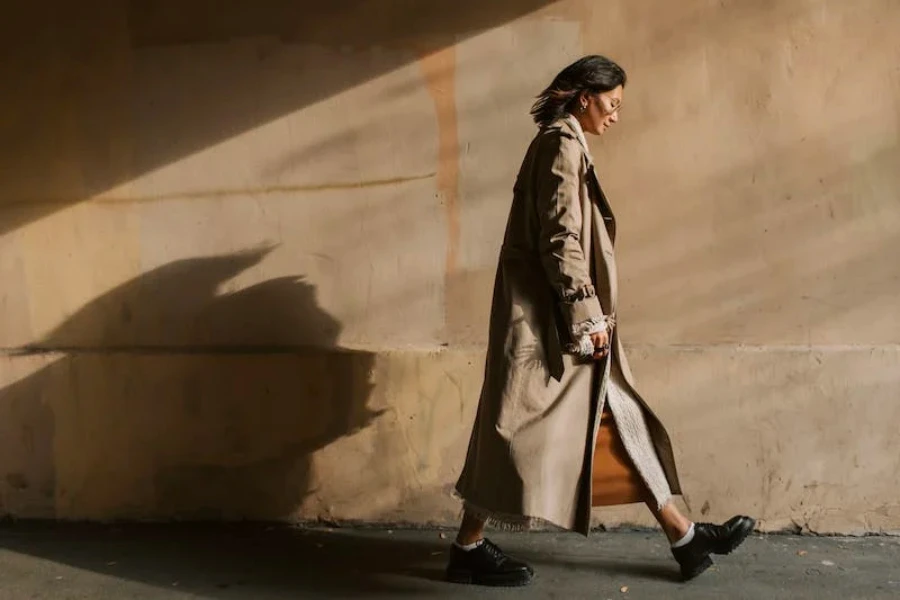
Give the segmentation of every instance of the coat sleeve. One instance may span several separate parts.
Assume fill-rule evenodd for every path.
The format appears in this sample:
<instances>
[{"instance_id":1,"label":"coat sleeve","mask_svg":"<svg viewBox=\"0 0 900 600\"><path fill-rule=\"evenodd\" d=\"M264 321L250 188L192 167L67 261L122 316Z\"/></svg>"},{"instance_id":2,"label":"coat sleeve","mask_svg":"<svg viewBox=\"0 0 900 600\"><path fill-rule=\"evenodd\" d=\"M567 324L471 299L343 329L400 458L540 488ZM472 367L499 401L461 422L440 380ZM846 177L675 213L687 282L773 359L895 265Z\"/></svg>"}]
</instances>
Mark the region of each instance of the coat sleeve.
<instances>
[{"instance_id":1,"label":"coat sleeve","mask_svg":"<svg viewBox=\"0 0 900 600\"><path fill-rule=\"evenodd\" d=\"M590 276L589 264L584 254L580 241L582 225L580 172L582 152L578 141L562 134L546 135L539 148L536 163L536 203L539 226L539 251L544 269L557 298L570 333L574 338L594 328L596 324L603 321L603 313Z\"/></svg>"}]
</instances>

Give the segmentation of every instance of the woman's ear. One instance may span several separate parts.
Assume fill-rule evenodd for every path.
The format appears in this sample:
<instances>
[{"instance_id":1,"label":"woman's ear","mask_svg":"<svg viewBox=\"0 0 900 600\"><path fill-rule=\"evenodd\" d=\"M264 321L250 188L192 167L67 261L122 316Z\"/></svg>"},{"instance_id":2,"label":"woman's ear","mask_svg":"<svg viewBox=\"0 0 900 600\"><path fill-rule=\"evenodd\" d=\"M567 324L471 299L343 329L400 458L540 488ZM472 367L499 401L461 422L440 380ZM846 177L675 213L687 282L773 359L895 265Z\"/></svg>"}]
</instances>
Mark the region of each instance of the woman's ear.
<instances>
[{"instance_id":1,"label":"woman's ear","mask_svg":"<svg viewBox=\"0 0 900 600\"><path fill-rule=\"evenodd\" d=\"M589 95L587 91L583 91L579 93L576 103L576 107L579 112L584 112L589 104Z\"/></svg>"}]
</instances>

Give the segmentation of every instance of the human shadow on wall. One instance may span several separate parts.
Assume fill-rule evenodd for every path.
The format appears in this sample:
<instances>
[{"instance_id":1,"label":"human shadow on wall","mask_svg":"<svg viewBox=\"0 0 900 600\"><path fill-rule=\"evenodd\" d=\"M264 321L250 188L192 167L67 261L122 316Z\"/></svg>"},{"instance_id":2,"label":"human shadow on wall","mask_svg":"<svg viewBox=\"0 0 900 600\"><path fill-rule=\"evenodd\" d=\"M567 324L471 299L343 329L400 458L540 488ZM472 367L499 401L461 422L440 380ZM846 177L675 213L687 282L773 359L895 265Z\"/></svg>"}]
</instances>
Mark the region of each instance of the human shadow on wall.
<instances>
[{"instance_id":1,"label":"human shadow on wall","mask_svg":"<svg viewBox=\"0 0 900 600\"><path fill-rule=\"evenodd\" d=\"M75 518L288 519L312 491L311 454L334 441L368 426L380 413L368 407L373 354L338 348L340 324L317 304L313 286L299 277L281 277L238 289L228 282L260 262L270 251L269 247L236 254L181 260L156 268L89 303L25 352L60 352L48 365L0 392L0 476L6 477L6 512L26 516Z\"/></svg>"}]
</instances>

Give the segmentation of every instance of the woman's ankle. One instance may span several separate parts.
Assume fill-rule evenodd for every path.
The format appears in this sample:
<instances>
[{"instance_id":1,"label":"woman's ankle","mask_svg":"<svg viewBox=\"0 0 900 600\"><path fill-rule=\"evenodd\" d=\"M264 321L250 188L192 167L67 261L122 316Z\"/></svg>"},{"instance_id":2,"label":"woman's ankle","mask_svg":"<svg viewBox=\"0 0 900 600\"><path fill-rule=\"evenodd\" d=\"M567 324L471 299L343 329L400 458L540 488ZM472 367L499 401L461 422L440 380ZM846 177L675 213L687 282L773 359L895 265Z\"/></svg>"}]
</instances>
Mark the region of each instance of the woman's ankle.
<instances>
[{"instance_id":1,"label":"woman's ankle","mask_svg":"<svg viewBox=\"0 0 900 600\"><path fill-rule=\"evenodd\" d=\"M484 538L484 532L485 522L467 514L463 519L456 538L456 543L464 546L474 544Z\"/></svg>"}]
</instances>

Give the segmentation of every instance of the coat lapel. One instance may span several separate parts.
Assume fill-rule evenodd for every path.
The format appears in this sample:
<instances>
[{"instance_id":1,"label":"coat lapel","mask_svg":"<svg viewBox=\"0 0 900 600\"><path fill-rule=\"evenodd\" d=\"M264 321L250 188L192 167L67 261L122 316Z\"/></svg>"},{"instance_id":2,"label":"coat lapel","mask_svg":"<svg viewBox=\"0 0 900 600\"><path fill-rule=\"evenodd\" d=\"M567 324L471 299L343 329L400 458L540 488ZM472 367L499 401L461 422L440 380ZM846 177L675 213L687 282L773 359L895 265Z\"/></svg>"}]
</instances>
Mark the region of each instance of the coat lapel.
<instances>
[{"instance_id":1,"label":"coat lapel","mask_svg":"<svg viewBox=\"0 0 900 600\"><path fill-rule=\"evenodd\" d=\"M592 199L599 208L611 242L615 243L616 231L616 225L614 215L602 189L595 168L591 153L582 129L573 115L567 115L562 121L562 125L578 140L584 151L587 175L587 183Z\"/></svg>"},{"instance_id":2,"label":"coat lapel","mask_svg":"<svg viewBox=\"0 0 900 600\"><path fill-rule=\"evenodd\" d=\"M614 215L605 195L602 190L593 164L591 162L588 167L588 184L591 189L591 194L600 210L607 232L612 243L615 244L616 232L616 223Z\"/></svg>"}]
</instances>

